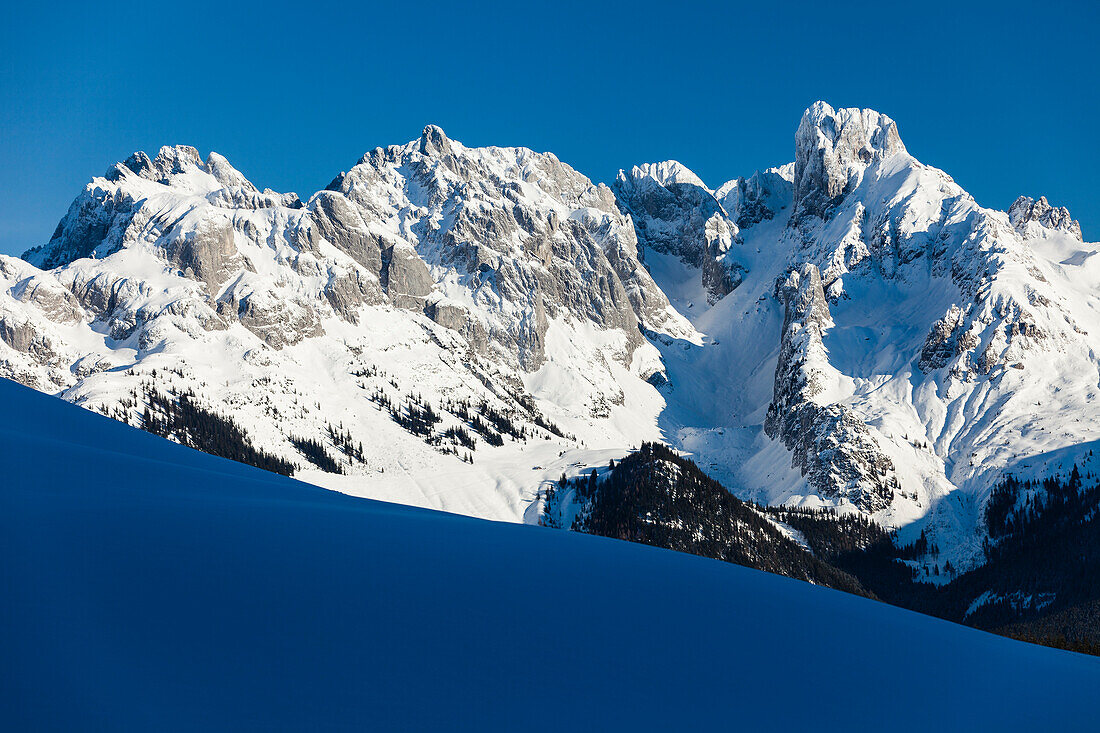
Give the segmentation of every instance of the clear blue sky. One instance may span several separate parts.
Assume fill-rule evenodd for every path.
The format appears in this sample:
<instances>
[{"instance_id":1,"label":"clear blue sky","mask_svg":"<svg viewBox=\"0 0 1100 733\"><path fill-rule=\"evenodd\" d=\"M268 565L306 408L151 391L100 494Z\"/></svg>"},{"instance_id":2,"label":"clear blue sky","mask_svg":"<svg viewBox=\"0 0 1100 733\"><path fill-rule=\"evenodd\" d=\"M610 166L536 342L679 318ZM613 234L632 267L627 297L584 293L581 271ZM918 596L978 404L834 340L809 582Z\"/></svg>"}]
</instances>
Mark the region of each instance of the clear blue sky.
<instances>
[{"instance_id":1,"label":"clear blue sky","mask_svg":"<svg viewBox=\"0 0 1100 733\"><path fill-rule=\"evenodd\" d=\"M1087 239L1100 239L1100 97L1096 46L1100 31L1096 3L936 2L811 3L571 2L549 3L268 3L237 9L234 3L84 3L40 9L33 2L7 5L0 35L0 252L15 253L46 240L84 183L133 151L182 142L224 154L258 185L309 195L374 146L407 142L431 121L468 145L521 145L552 152L596 180L610 180L620 167L675 157L711 184L793 159L793 134L803 109L819 97L836 106L873 107L894 117L912 154L946 170L984 205L1005 209L1018 194L1045 195L1081 220Z\"/></svg>"}]
</instances>

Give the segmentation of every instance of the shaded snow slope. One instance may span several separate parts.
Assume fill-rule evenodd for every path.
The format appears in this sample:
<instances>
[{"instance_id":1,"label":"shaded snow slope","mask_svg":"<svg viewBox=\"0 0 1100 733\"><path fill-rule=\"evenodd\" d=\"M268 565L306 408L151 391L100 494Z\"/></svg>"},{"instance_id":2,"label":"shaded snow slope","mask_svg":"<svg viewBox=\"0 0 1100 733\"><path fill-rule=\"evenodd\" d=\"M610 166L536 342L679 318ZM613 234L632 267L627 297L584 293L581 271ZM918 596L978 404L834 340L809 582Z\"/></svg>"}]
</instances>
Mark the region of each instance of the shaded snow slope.
<instances>
[{"instance_id":1,"label":"shaded snow slope","mask_svg":"<svg viewBox=\"0 0 1100 733\"><path fill-rule=\"evenodd\" d=\"M718 562L604 539L479 520L343 496L181 447L0 379L0 545L5 602L0 607L4 719L15 730L363 730L558 730L577 727L655 730L709 727L763 729L1019 730L1084 728L1092 724L1092 693L1100 682L1100 660L1000 638L848 595Z\"/></svg>"}]
</instances>

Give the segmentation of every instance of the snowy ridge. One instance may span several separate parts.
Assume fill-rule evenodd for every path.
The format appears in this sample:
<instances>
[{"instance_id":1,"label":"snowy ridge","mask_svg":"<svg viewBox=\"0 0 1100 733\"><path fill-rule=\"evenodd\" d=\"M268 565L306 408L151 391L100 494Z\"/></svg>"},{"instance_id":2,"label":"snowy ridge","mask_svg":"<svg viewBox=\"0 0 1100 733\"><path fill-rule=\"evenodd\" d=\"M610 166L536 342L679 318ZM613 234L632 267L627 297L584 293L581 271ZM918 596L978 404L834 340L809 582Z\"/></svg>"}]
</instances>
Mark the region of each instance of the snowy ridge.
<instances>
[{"instance_id":1,"label":"snowy ridge","mask_svg":"<svg viewBox=\"0 0 1100 733\"><path fill-rule=\"evenodd\" d=\"M615 207L609 188L594 185L554 157L521 149L468 149L430 126L411 144L373 151L304 205L294 194L261 193L222 157L212 153L204 162L192 147L163 148L154 159L139 153L90 183L68 212L50 243L27 254L27 261L54 269L40 270L14 258L0 258L4 297L0 302L0 373L140 425L142 384L172 395L192 390L208 408L233 416L258 443L303 467L299 475L342 490L498 519L521 520L538 484L532 465L555 463L559 453L614 446L619 450L656 434L657 392L643 380L661 371L659 355L641 333L692 339L694 332L638 264L635 231ZM443 435L470 425L447 411L427 435L411 436L380 405L402 412L410 399L440 410L444 400L514 421L517 435L495 447L495 427L468 446ZM344 476L313 470L289 441L292 437L325 441L331 427L368 446L366 462L341 458Z\"/></svg>"}]
</instances>

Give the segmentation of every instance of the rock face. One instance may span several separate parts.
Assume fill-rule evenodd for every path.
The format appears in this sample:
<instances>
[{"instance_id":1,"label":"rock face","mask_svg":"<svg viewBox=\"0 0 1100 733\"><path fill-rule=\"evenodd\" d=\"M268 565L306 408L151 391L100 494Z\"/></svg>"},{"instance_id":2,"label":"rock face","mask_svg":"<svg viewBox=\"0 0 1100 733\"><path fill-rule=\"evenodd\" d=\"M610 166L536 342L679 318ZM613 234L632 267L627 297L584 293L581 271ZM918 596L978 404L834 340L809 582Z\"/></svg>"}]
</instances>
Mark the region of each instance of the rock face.
<instances>
[{"instance_id":1,"label":"rock face","mask_svg":"<svg viewBox=\"0 0 1100 733\"><path fill-rule=\"evenodd\" d=\"M1096 245L1084 244L1069 213L1042 200L1020 199L1007 214L982 208L944 172L916 161L907 151L891 118L870 110L836 109L819 102L804 113L795 136L795 162L723 184L708 198L694 173L673 164L640 165L617 181L643 244L655 251L698 254L707 240L709 218L717 206L731 234L731 250L741 268L739 285L711 307L686 311L714 345L681 359L674 344L665 349L668 384L691 384L706 397L687 397L670 390L670 400L685 403L667 422L672 439L705 460L720 479L750 497L767 502L851 507L895 528L922 524L958 567L977 561L974 523L993 484L1024 461L1033 471L1053 460L1046 455L1087 457L1087 441L1100 439L1100 427L1083 407L1098 396L1095 384L1100 313L1094 301ZM686 307L691 297L677 272L657 282ZM789 455L794 472L779 470L776 446ZM705 261L680 257L703 277ZM674 195L675 189L694 186L695 198ZM644 175L654 179L640 196ZM754 430L765 436L745 445Z\"/></svg>"},{"instance_id":2,"label":"rock face","mask_svg":"<svg viewBox=\"0 0 1100 733\"><path fill-rule=\"evenodd\" d=\"M612 188L623 211L631 216L640 241L656 251L677 256L684 263L700 270L702 284L712 305L730 292L741 282L743 269L735 260L731 250L738 230L713 193L691 172L675 161L637 166L628 171L620 171Z\"/></svg>"},{"instance_id":3,"label":"rock face","mask_svg":"<svg viewBox=\"0 0 1100 733\"><path fill-rule=\"evenodd\" d=\"M467 148L430 125L409 144L376 149L304 202L295 194L258 189L223 157L187 146L163 147L154 158L138 152L86 185L48 243L16 259L0 256L0 374L140 425L148 390L192 396L211 410L233 417L259 445L293 463L306 466L318 456L302 454L303 440L318 441L341 462L321 462L359 476L392 475L396 486L425 486L417 496L386 496L498 519L515 519L525 504L509 491L455 492L452 479L466 471L462 486L527 488L495 468L470 468L475 449L492 450L510 439L550 454L585 441L611 446L655 438L657 402L645 379L661 371L659 353L646 338L697 340L696 331L673 308L640 262L636 233L608 187L595 184L553 156L519 148ZM446 416L440 425L415 422L420 405ZM358 446L364 440L377 442L369 454Z\"/></svg>"},{"instance_id":4,"label":"rock face","mask_svg":"<svg viewBox=\"0 0 1100 733\"><path fill-rule=\"evenodd\" d=\"M737 232L776 217L786 205L783 199L789 196L793 173L793 165L789 164L781 167L758 171L748 178L735 178L720 187L714 194L727 212Z\"/></svg>"},{"instance_id":5,"label":"rock face","mask_svg":"<svg viewBox=\"0 0 1100 733\"><path fill-rule=\"evenodd\" d=\"M898 485L893 462L883 453L863 422L845 404L818 403L826 391L829 365L822 335L833 323L818 271L814 264L804 264L799 271L792 271L777 289L777 297L783 307L784 315L780 351L776 368L773 396L764 425L767 435L782 442L791 452L793 463L820 496L833 500L844 500L870 514L889 508Z\"/></svg>"},{"instance_id":6,"label":"rock face","mask_svg":"<svg viewBox=\"0 0 1100 733\"><path fill-rule=\"evenodd\" d=\"M825 102L817 102L804 113L796 134L794 189L796 218L809 216L826 217L843 196L856 188L869 165L906 151L898 134L896 123L888 117L872 110L846 109L835 110Z\"/></svg>"},{"instance_id":7,"label":"rock face","mask_svg":"<svg viewBox=\"0 0 1100 733\"><path fill-rule=\"evenodd\" d=\"M959 307L953 306L944 316L933 324L921 352L918 364L921 370L927 373L945 366L955 358L972 350L978 343L977 337L964 330L966 325L963 312Z\"/></svg>"},{"instance_id":8,"label":"rock face","mask_svg":"<svg viewBox=\"0 0 1100 733\"><path fill-rule=\"evenodd\" d=\"M222 157L182 146L135 154L85 186L48 243L16 259L0 256L0 374L137 422L144 385L191 391L211 408L232 416L286 461L307 461L291 439L322 441L370 495L502 519L520 519L541 478L494 460L470 469L467 453L494 450L509 434L542 464L588 462L570 450L617 448L659 438L690 452L718 478L747 499L858 511L902 532L923 527L958 568L981 554L975 525L991 488L1007 472L1033 470L1084 455L1100 430L1094 414L1100 349L1099 261L1066 209L1023 197L1006 213L983 208L945 173L911 158L889 116L816 103L800 118L791 162L710 188L684 166L670 162L633 167L608 186L595 184L550 154L519 148L468 148L431 125L408 144L374 149L305 202L295 195L258 189ZM352 460L344 430L372 445L373 466Z\"/></svg>"},{"instance_id":9,"label":"rock face","mask_svg":"<svg viewBox=\"0 0 1100 733\"><path fill-rule=\"evenodd\" d=\"M478 304L482 328L492 334L491 346L531 371L541 366L548 319L572 316L627 333L631 344L623 359L641 342L640 328L688 332L686 324L670 309L666 298L638 262L638 242L628 220L619 212L610 189L592 183L552 155L513 148L471 149L448 139L440 128L429 125L415 143L372 150L316 199L326 201L326 224L347 219L343 231L360 231L348 207L355 208L376 234L382 263L380 280L389 297L402 307L423 308L431 291L459 301L471 298ZM338 243L361 262L375 262L374 246L345 234ZM448 276L433 278L429 271Z\"/></svg>"},{"instance_id":10,"label":"rock face","mask_svg":"<svg viewBox=\"0 0 1100 733\"><path fill-rule=\"evenodd\" d=\"M62 221L50 243L25 254L26 261L51 270L90 258L105 261L143 251L176 269L176 291L210 328L234 318L271 348L281 348L324 333L323 319L331 313L356 324L360 307L385 303L419 313L440 296L476 304L459 330L495 352L494 357L531 371L542 365L548 324L553 318L580 318L601 328L621 331L628 340L617 358L628 364L645 331L691 332L639 263L635 233L606 187L595 185L552 156L521 149L470 149L449 140L440 128L429 125L416 142L374 150L305 205L293 194L262 193L222 156L212 153L205 160L190 146L164 147L153 160L139 152L89 184ZM111 333L133 335L132 328L157 318L140 296L119 299L119 268L86 264L71 268L72 292L96 317L112 322Z\"/></svg>"},{"instance_id":11,"label":"rock face","mask_svg":"<svg viewBox=\"0 0 1100 733\"><path fill-rule=\"evenodd\" d=\"M1037 201L1029 197L1020 196L1009 209L1008 213L1010 222L1019 233L1025 236L1034 234L1036 225L1044 229L1067 234L1082 241L1082 233L1079 222L1071 218L1070 212L1064 207L1052 207L1045 197L1040 197Z\"/></svg>"}]
</instances>

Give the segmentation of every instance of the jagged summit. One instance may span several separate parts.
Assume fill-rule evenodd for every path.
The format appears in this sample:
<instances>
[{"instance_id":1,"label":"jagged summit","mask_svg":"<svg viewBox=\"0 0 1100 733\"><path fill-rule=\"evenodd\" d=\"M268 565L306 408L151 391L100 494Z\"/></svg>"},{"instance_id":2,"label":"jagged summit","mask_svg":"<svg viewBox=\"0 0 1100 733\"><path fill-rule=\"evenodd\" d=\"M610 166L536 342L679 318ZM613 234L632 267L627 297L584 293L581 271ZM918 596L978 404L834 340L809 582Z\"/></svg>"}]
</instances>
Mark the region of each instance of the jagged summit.
<instances>
[{"instance_id":1,"label":"jagged summit","mask_svg":"<svg viewBox=\"0 0 1100 733\"><path fill-rule=\"evenodd\" d=\"M48 243L24 252L21 258L42 269L52 269L89 257L102 258L137 240L159 240L170 262L179 248L170 241L190 250L196 237L178 225L183 218L207 205L225 211L241 209L301 208L302 203L296 193L280 193L265 189L262 193L222 155L212 151L204 161L197 149L188 145L162 146L153 159L141 150L110 167L103 176L90 180L59 223ZM233 244L223 236L225 227L219 223L215 237L219 240L214 249L230 258ZM166 211L177 208L177 221L161 220ZM157 206L163 207L150 220L150 215Z\"/></svg>"},{"instance_id":2,"label":"jagged summit","mask_svg":"<svg viewBox=\"0 0 1100 733\"><path fill-rule=\"evenodd\" d=\"M896 123L887 116L869 109L848 108L836 109L819 100L804 112L795 137L794 199L799 215L824 216L835 201L858 184L863 173L871 163L907 151L898 134Z\"/></svg>"},{"instance_id":3,"label":"jagged summit","mask_svg":"<svg viewBox=\"0 0 1100 733\"><path fill-rule=\"evenodd\" d=\"M1009 218L1015 229L1023 235L1034 234L1036 225L1046 230L1067 234L1082 241L1082 232L1079 222L1073 219L1068 209L1064 207L1053 207L1043 195L1037 200L1021 195L1008 210Z\"/></svg>"},{"instance_id":4,"label":"jagged summit","mask_svg":"<svg viewBox=\"0 0 1100 733\"><path fill-rule=\"evenodd\" d=\"M742 266L729 254L738 230L711 190L691 171L675 160L635 166L629 172L621 169L612 185L619 209L630 215L641 243L659 253L674 255L687 265L701 269L700 281L711 303L716 302L736 288L741 278Z\"/></svg>"},{"instance_id":5,"label":"jagged summit","mask_svg":"<svg viewBox=\"0 0 1100 733\"><path fill-rule=\"evenodd\" d=\"M628 172L620 170L616 179L625 181L628 177L636 181L645 178L651 179L659 185L664 186L671 184L687 184L709 191L708 187L703 182L695 173L679 162L674 159L655 163L647 163L635 166Z\"/></svg>"},{"instance_id":6,"label":"jagged summit","mask_svg":"<svg viewBox=\"0 0 1100 733\"><path fill-rule=\"evenodd\" d=\"M661 180L662 163L621 172L614 187L621 206L629 211L660 285L708 337L737 347L735 356L706 352L688 367L670 355L668 376L672 384L706 380L706 402L678 396L693 413L669 424L731 423L762 431L775 442L725 437L684 427L679 434L684 446L710 459L727 482L768 503L824 503L856 507L895 528L926 522L930 533L955 549L954 565L973 563L976 551L969 534L992 482L1019 459L1100 436L1100 430L1084 407L1096 396L1095 375L1100 318L1090 294L1099 283L1094 247L1072 244L1078 238L1069 213L1042 200L1021 199L1008 215L983 208L946 173L909 156L892 118L869 109L836 109L820 101L805 111L795 137L795 163L730 181L710 195L703 188ZM791 458L794 475L777 468L772 450L779 443ZM1038 378L1049 392L1029 401L1029 386ZM678 255L678 263L648 255L649 251ZM737 276L715 289L722 272ZM700 307L700 290L705 290L710 308ZM1075 415L1072 431L1064 429L1069 414ZM712 236L728 228L730 240Z\"/></svg>"},{"instance_id":7,"label":"jagged summit","mask_svg":"<svg viewBox=\"0 0 1100 733\"><path fill-rule=\"evenodd\" d=\"M441 156L451 154L450 140L440 127L433 124L428 124L423 130L419 140L419 150L422 155L437 155Z\"/></svg>"},{"instance_id":8,"label":"jagged summit","mask_svg":"<svg viewBox=\"0 0 1100 733\"><path fill-rule=\"evenodd\" d=\"M238 187L254 193L259 190L223 156L212 151L208 154L205 164L205 169L227 188Z\"/></svg>"},{"instance_id":9,"label":"jagged summit","mask_svg":"<svg viewBox=\"0 0 1100 733\"><path fill-rule=\"evenodd\" d=\"M164 185L176 185L177 177L189 175L196 178L191 185L197 184L208 191L223 187L228 188L241 188L248 192L258 192L257 188L223 156L212 151L204 161L196 148L188 145L162 146L153 160L143 151L136 152L122 162L114 164L103 177L115 183L126 175L131 174ZM203 174L213 180L203 181Z\"/></svg>"}]
</instances>

